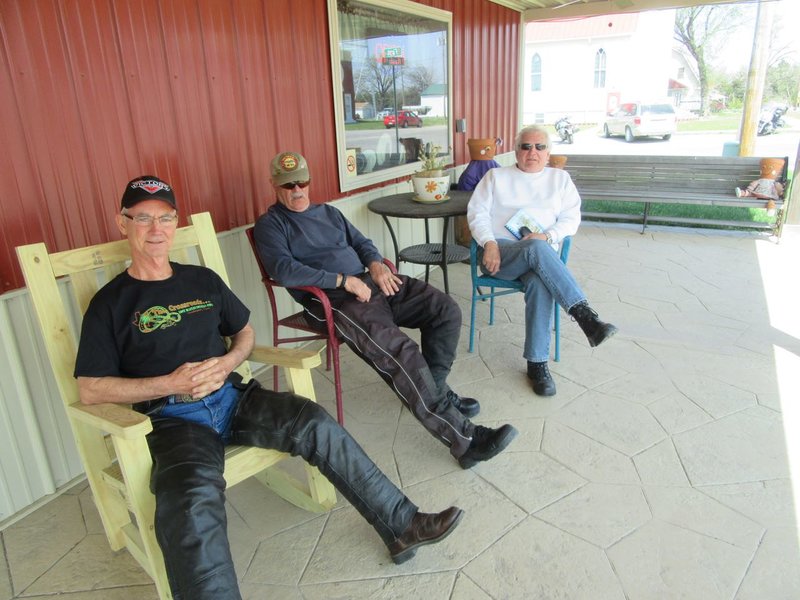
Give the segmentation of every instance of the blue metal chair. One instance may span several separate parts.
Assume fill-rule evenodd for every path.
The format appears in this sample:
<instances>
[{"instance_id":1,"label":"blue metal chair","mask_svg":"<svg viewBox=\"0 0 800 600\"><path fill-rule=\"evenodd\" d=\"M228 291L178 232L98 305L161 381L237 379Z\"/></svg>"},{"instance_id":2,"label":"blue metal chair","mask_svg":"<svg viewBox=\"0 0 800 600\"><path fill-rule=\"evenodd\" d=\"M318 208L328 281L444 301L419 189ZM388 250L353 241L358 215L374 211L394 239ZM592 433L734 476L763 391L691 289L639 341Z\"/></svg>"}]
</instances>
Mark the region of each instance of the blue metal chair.
<instances>
[{"instance_id":1,"label":"blue metal chair","mask_svg":"<svg viewBox=\"0 0 800 600\"><path fill-rule=\"evenodd\" d=\"M473 239L470 248L470 268L472 283L472 291L469 346L469 352L473 353L474 345L476 305L478 300L490 300L490 312L489 325L493 325L494 319L494 298L523 291L523 283L518 280L505 280L485 275L480 271L478 263L478 243ZM558 362L560 358L560 313L558 304L554 302L554 317L553 315L555 337L554 352L554 361ZM566 265L571 245L571 237L569 236L562 240L560 248L560 259ZM489 288L489 292L481 292L482 287Z\"/></svg>"}]
</instances>

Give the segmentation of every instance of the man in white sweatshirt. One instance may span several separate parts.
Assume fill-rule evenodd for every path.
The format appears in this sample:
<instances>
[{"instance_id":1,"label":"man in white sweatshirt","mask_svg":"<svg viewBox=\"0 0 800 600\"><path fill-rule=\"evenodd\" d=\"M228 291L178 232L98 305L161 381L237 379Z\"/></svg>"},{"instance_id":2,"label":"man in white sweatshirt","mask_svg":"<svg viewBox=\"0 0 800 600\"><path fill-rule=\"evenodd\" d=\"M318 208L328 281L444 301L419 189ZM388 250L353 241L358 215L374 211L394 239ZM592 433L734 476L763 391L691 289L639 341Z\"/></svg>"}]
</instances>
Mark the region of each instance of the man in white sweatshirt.
<instances>
[{"instance_id":1,"label":"man in white sweatshirt","mask_svg":"<svg viewBox=\"0 0 800 600\"><path fill-rule=\"evenodd\" d=\"M576 233L580 224L580 197L568 173L562 170L547 167L550 151L549 134L543 128L532 126L520 130L515 141L516 165L492 169L486 173L473 192L468 208L468 222L473 237L481 247L479 258L484 273L506 280L520 279L525 285L526 318L524 356L527 361L527 373L538 396L553 396L557 391L548 367L552 305L554 299L571 315L585 333L592 348L618 332L615 326L599 320L596 312L589 307L586 297L568 269L560 260L557 249L563 239ZM519 231L519 223L527 224L529 230Z\"/></svg>"}]
</instances>

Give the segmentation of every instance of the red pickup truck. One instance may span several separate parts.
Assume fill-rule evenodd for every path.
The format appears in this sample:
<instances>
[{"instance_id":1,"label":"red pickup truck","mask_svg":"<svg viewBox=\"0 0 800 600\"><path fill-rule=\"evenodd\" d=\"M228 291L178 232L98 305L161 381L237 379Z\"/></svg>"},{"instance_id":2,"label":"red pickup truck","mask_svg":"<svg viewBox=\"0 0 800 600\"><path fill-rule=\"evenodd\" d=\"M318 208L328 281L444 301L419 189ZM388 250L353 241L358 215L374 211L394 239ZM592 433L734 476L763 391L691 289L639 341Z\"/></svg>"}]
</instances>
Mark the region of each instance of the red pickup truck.
<instances>
[{"instance_id":1,"label":"red pickup truck","mask_svg":"<svg viewBox=\"0 0 800 600\"><path fill-rule=\"evenodd\" d=\"M384 117L384 124L386 128L394 128L397 122L397 126L404 128L408 127L409 125L413 126L422 127L422 119L416 112L407 110L399 110L396 118L394 113L391 113Z\"/></svg>"}]
</instances>

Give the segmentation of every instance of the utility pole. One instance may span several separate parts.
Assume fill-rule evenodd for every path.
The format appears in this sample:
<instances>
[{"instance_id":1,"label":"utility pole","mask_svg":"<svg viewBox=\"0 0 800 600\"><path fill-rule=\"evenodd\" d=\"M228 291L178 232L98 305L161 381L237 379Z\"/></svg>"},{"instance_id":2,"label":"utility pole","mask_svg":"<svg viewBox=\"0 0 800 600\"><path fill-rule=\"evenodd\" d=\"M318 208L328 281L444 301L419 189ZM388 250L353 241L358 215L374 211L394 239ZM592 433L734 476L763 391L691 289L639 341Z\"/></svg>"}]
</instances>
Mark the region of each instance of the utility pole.
<instances>
[{"instance_id":1,"label":"utility pole","mask_svg":"<svg viewBox=\"0 0 800 600\"><path fill-rule=\"evenodd\" d=\"M757 132L757 127L764 91L773 19L773 2L767 2L759 1L750 64L748 74L747 85L740 128L740 156L753 156L755 152L755 143Z\"/></svg>"}]
</instances>

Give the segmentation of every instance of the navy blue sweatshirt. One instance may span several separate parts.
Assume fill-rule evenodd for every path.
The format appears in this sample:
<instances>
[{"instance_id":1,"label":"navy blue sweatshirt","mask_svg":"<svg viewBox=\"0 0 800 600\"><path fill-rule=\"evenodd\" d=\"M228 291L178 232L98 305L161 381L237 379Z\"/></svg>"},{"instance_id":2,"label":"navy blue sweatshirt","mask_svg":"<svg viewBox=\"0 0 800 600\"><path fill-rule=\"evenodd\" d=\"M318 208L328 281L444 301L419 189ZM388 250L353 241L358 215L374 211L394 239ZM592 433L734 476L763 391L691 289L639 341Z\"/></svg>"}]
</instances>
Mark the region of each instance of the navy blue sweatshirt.
<instances>
[{"instance_id":1,"label":"navy blue sweatshirt","mask_svg":"<svg viewBox=\"0 0 800 600\"><path fill-rule=\"evenodd\" d=\"M270 276L284 286L315 286L324 289L335 289L337 274L357 275L362 274L367 266L375 261L381 261L382 257L373 243L349 222L339 210L328 204L312 204L305 212L292 212L279 203L275 203L256 223L254 231L257 249L263 264ZM306 294L291 293L295 299L302 302Z\"/></svg>"}]
</instances>

